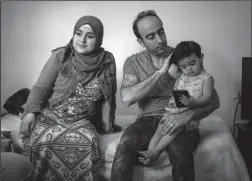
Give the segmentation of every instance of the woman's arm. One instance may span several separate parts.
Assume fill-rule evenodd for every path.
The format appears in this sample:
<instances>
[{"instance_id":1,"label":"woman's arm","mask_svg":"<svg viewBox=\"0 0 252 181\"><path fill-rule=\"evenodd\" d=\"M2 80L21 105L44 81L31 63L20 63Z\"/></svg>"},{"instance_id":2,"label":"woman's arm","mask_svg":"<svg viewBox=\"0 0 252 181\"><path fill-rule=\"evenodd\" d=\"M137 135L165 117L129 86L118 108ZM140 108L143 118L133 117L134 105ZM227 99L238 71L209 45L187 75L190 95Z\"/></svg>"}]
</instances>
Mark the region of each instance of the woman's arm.
<instances>
[{"instance_id":1,"label":"woman's arm","mask_svg":"<svg viewBox=\"0 0 252 181\"><path fill-rule=\"evenodd\" d=\"M111 98L112 99L111 102L111 108L109 117L110 117L112 125L115 125L115 118L116 104L116 100L117 84L117 79L115 76L115 80L112 86L112 93L113 91Z\"/></svg>"},{"instance_id":2,"label":"woman's arm","mask_svg":"<svg viewBox=\"0 0 252 181\"><path fill-rule=\"evenodd\" d=\"M112 91L108 93L112 96L109 97L112 99L108 100L111 102L109 102L105 100L102 105L102 117L103 125L102 125L104 133L112 133L113 131L113 125L115 125L115 119L116 101L117 84L116 71L116 66L114 57L111 53L111 57L113 61L110 65L110 71L113 73L110 75L114 76L110 78L114 81L111 84L111 89L108 90Z\"/></svg>"},{"instance_id":3,"label":"woman's arm","mask_svg":"<svg viewBox=\"0 0 252 181\"><path fill-rule=\"evenodd\" d=\"M54 52L44 66L36 83L32 88L27 101L25 105L22 107L26 110L25 111L22 117L24 117L27 113L31 113L40 112L45 106L48 102L48 98L53 88L56 79L58 74L58 66L60 61L57 55L57 52Z\"/></svg>"},{"instance_id":4,"label":"woman's arm","mask_svg":"<svg viewBox=\"0 0 252 181\"><path fill-rule=\"evenodd\" d=\"M105 99L102 104L102 118L101 116L102 121L101 130L101 134L110 133L114 132L113 131L112 127L111 112L111 108L109 104Z\"/></svg>"}]
</instances>

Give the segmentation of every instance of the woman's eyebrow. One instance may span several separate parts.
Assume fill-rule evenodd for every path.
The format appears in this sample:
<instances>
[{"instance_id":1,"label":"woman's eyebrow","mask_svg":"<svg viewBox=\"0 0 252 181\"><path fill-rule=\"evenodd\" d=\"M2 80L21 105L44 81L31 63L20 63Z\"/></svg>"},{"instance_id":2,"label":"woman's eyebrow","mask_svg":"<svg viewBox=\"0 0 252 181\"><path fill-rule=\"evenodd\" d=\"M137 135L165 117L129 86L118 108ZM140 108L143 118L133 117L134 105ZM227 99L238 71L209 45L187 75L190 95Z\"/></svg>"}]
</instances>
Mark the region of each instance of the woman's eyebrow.
<instances>
[{"instance_id":1,"label":"woman's eyebrow","mask_svg":"<svg viewBox=\"0 0 252 181\"><path fill-rule=\"evenodd\" d=\"M81 33L83 33L83 31L79 29L77 29L76 32ZM88 32L85 34L90 34L94 35L94 32Z\"/></svg>"}]
</instances>

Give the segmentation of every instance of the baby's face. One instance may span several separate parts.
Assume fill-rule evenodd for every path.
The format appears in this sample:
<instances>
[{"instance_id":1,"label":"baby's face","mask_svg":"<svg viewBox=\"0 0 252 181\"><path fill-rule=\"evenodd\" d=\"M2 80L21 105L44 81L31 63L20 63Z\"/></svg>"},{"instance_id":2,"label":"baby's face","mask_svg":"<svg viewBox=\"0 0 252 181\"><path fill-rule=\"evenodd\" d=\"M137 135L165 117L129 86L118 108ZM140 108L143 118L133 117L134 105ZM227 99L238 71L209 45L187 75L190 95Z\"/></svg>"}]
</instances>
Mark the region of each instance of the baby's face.
<instances>
[{"instance_id":1,"label":"baby's face","mask_svg":"<svg viewBox=\"0 0 252 181\"><path fill-rule=\"evenodd\" d=\"M182 59L178 61L178 65L179 67L185 75L192 76L194 76L200 73L201 73L202 69L202 63L203 57L200 58L198 57L193 53L191 55Z\"/></svg>"}]
</instances>

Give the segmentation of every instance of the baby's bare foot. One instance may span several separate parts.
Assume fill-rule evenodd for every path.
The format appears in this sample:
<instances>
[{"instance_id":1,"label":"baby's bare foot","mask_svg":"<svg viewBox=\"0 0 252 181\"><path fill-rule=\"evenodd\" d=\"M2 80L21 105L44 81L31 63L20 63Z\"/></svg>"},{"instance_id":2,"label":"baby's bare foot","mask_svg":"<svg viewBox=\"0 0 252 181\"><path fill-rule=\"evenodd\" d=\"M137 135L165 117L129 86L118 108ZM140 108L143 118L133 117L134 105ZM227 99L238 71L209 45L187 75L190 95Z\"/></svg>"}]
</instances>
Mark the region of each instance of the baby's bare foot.
<instances>
[{"instance_id":1,"label":"baby's bare foot","mask_svg":"<svg viewBox=\"0 0 252 181\"><path fill-rule=\"evenodd\" d=\"M138 153L142 156L138 157L139 162L146 166L151 167L149 166L153 166L158 157L158 155L155 151L151 150L147 150L149 151L141 151Z\"/></svg>"},{"instance_id":2,"label":"baby's bare foot","mask_svg":"<svg viewBox=\"0 0 252 181\"><path fill-rule=\"evenodd\" d=\"M139 163L140 163L145 166L147 166L150 160L142 157L138 157L138 159Z\"/></svg>"},{"instance_id":3,"label":"baby's bare foot","mask_svg":"<svg viewBox=\"0 0 252 181\"><path fill-rule=\"evenodd\" d=\"M152 150L148 150L147 153L148 151L147 155L148 154L147 158L154 161L158 159L158 153Z\"/></svg>"}]
</instances>

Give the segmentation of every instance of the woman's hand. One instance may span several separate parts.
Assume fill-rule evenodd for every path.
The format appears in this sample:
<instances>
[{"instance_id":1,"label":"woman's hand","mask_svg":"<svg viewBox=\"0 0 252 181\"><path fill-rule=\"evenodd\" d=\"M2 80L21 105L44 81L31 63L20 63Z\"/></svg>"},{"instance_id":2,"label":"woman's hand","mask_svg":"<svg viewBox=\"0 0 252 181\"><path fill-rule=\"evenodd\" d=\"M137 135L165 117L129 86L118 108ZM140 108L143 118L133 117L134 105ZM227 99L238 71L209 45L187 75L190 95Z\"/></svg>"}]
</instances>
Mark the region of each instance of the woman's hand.
<instances>
[{"instance_id":1,"label":"woman's hand","mask_svg":"<svg viewBox=\"0 0 252 181\"><path fill-rule=\"evenodd\" d=\"M164 122L164 126L162 132L163 135L167 134L168 132L170 136L171 135L174 134L177 130L183 126L184 126L192 119L193 113L192 111L187 111L177 114L166 114L162 117L160 121Z\"/></svg>"},{"instance_id":2,"label":"woman's hand","mask_svg":"<svg viewBox=\"0 0 252 181\"><path fill-rule=\"evenodd\" d=\"M26 135L24 136L29 136L34 128L36 123L36 118L35 113L28 113L21 121L20 130L21 134Z\"/></svg>"}]
</instances>

